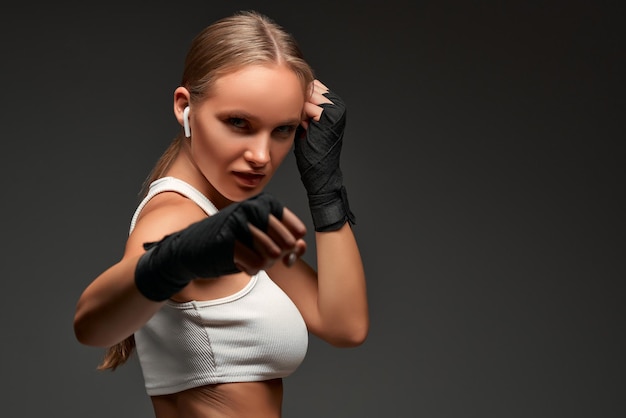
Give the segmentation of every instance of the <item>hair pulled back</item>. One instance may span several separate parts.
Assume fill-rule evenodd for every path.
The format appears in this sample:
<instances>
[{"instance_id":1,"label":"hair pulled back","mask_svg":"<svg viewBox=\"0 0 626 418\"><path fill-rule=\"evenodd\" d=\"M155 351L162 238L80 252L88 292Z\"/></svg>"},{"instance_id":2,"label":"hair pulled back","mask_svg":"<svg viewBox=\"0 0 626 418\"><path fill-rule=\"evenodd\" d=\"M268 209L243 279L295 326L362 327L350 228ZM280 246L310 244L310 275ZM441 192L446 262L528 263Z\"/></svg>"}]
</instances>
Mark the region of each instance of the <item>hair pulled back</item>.
<instances>
[{"instance_id":1,"label":"hair pulled back","mask_svg":"<svg viewBox=\"0 0 626 418\"><path fill-rule=\"evenodd\" d=\"M189 91L191 104L199 103L211 96L214 82L222 76L249 65L280 64L288 66L301 80L305 94L314 78L314 72L305 60L297 43L293 36L268 17L255 11L239 11L232 15L218 20L205 28L193 38L184 62L181 85ZM132 335L119 343L108 348L102 362L98 367L99 370L114 369L125 363L133 352L136 345ZM185 137L180 131L157 162L143 185L143 195L150 183L164 175L179 152Z\"/></svg>"}]
</instances>

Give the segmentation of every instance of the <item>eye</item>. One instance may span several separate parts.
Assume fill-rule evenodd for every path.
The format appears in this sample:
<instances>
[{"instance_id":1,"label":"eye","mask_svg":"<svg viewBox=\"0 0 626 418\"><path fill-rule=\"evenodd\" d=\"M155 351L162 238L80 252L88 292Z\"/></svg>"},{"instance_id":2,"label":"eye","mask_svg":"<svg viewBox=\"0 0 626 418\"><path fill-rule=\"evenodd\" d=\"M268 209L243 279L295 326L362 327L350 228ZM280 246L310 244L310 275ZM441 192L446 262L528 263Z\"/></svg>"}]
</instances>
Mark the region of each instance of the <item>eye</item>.
<instances>
[{"instance_id":1,"label":"eye","mask_svg":"<svg viewBox=\"0 0 626 418\"><path fill-rule=\"evenodd\" d=\"M276 128L275 131L278 135L290 137L295 131L297 127L296 125L284 125Z\"/></svg>"},{"instance_id":2,"label":"eye","mask_svg":"<svg viewBox=\"0 0 626 418\"><path fill-rule=\"evenodd\" d=\"M233 127L237 129L245 129L249 126L246 120L242 118L236 117L230 117L227 119L227 123Z\"/></svg>"}]
</instances>

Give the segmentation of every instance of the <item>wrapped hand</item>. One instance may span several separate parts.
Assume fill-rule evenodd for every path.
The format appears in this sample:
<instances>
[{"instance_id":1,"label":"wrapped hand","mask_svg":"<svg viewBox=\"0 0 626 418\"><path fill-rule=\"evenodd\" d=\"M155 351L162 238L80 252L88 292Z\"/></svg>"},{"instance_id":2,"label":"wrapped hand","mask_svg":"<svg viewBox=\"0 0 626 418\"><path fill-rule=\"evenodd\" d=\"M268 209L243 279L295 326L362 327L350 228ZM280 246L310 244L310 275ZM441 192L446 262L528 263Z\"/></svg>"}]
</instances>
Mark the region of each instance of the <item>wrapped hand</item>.
<instances>
[{"instance_id":1,"label":"wrapped hand","mask_svg":"<svg viewBox=\"0 0 626 418\"><path fill-rule=\"evenodd\" d=\"M201 278L213 278L243 271L252 274L286 254L300 255L304 250L304 243L301 239L306 232L303 224L274 197L265 192L249 199L231 204L213 215L195 223L180 231L166 236L158 242L145 244L146 252L140 257L135 272L135 283L140 292L149 299L157 301L166 300L186 286L191 280ZM288 219L283 221L284 214Z\"/></svg>"},{"instance_id":2,"label":"wrapped hand","mask_svg":"<svg viewBox=\"0 0 626 418\"><path fill-rule=\"evenodd\" d=\"M342 99L316 80L314 84L314 91L305 108L311 119L304 123L305 131L296 134L294 152L302 182L307 191L308 200L314 226L316 231L331 231L341 228L346 222L355 223L355 218L349 207L346 190L343 184L343 178L340 166L341 149L346 121L346 108Z\"/></svg>"}]
</instances>

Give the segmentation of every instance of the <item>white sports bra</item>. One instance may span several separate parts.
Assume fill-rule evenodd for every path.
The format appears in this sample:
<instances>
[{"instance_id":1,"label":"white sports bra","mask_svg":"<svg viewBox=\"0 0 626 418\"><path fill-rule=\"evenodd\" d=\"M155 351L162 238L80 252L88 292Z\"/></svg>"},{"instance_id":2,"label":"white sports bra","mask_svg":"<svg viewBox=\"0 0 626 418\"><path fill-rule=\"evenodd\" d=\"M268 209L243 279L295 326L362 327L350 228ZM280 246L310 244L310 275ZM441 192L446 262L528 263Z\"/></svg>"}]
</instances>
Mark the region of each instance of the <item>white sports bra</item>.
<instances>
[{"instance_id":1,"label":"white sports bra","mask_svg":"<svg viewBox=\"0 0 626 418\"><path fill-rule=\"evenodd\" d=\"M180 303L169 300L162 307L135 335L136 347L148 395L152 396L173 393L203 385L232 382L258 381L285 377L294 372L304 359L308 344L308 333L302 316L292 301L268 276L264 271L259 271L243 289L227 297L211 300ZM148 201L157 194L166 191L178 192L197 203L209 216L217 212L215 206L196 189L181 180L171 177L164 177L152 183L147 195L138 207L131 221L131 233L140 212Z\"/></svg>"}]
</instances>

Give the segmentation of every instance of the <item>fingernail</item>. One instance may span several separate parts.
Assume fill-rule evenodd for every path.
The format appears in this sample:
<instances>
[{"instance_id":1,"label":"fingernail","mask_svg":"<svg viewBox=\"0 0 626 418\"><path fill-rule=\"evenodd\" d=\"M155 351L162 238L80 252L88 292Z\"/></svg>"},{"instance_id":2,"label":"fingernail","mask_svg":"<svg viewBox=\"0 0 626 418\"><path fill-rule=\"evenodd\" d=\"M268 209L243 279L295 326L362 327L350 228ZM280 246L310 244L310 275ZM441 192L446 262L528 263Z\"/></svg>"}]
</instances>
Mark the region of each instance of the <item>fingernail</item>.
<instances>
[{"instance_id":1,"label":"fingernail","mask_svg":"<svg viewBox=\"0 0 626 418\"><path fill-rule=\"evenodd\" d=\"M297 258L296 254L293 252L291 253L290 253L287 259L287 263L286 263L288 267L291 267L295 262Z\"/></svg>"}]
</instances>

